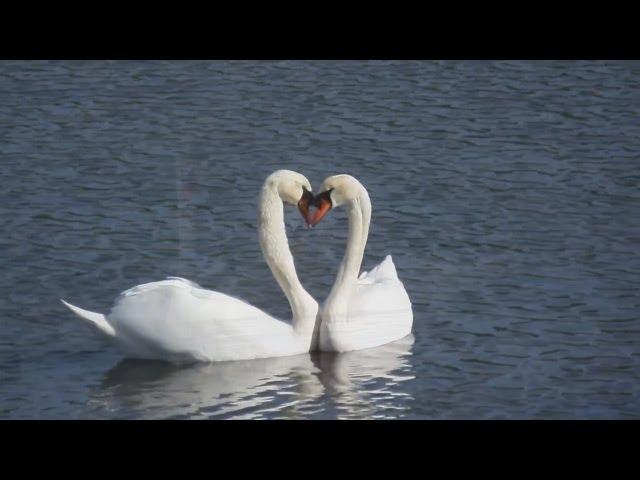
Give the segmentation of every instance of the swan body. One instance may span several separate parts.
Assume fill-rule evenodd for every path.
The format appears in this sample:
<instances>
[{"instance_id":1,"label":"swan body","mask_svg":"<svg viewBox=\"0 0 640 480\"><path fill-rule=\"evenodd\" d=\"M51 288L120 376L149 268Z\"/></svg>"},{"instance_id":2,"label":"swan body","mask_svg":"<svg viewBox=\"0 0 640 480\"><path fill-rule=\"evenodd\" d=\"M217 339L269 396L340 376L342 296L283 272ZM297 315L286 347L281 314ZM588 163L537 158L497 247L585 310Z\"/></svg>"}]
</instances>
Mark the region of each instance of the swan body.
<instances>
[{"instance_id":1,"label":"swan body","mask_svg":"<svg viewBox=\"0 0 640 480\"><path fill-rule=\"evenodd\" d=\"M287 356L310 352L317 334L316 323L318 304L305 290L298 279L286 236L284 223L283 202L297 204L305 216L304 203L308 201L311 188L307 179L301 175L287 170L280 170L269 176L265 182L260 196L259 237L264 257L278 283L288 298L293 316L291 321L280 320L241 300L222 293L205 289L193 282L177 277L170 277L165 280L136 286L120 294L108 315L87 311L63 301L76 315L85 320L130 358L165 360L175 363L198 361L220 361Z\"/></svg>"},{"instance_id":2,"label":"swan body","mask_svg":"<svg viewBox=\"0 0 640 480\"><path fill-rule=\"evenodd\" d=\"M411 333L413 317L410 300L402 282L398 277L390 254L381 263L369 272L363 272L356 282L349 301L346 321L327 321L320 324L320 350L342 352L378 346L400 339Z\"/></svg>"},{"instance_id":3,"label":"swan body","mask_svg":"<svg viewBox=\"0 0 640 480\"><path fill-rule=\"evenodd\" d=\"M348 212L349 231L345 256L341 264L333 287L320 312L319 343L320 350L342 352L379 346L403 338L411 333L413 318L411 302L403 284L398 277L393 261L390 255L369 272L359 273L368 235L371 213L371 205L368 192L355 178L348 175L336 175L326 179L314 201L318 209L310 221L313 226L332 208L344 205Z\"/></svg>"}]
</instances>

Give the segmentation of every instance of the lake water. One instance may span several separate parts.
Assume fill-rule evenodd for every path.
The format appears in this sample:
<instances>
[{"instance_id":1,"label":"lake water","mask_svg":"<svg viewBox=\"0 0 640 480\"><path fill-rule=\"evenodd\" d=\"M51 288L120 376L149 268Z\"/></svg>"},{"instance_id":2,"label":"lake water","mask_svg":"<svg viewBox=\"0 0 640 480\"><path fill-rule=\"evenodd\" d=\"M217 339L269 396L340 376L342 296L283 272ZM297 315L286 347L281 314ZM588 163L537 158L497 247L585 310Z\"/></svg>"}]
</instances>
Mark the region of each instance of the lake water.
<instances>
[{"instance_id":1,"label":"lake water","mask_svg":"<svg viewBox=\"0 0 640 480\"><path fill-rule=\"evenodd\" d=\"M210 62L0 61L0 217L3 233L0 238L0 418L88 419L207 418L610 419L640 418L640 62L441 61L354 62L312 61ZM308 177L316 189L327 175L350 172L368 188L373 205L372 227L362 268L369 269L391 253L414 307L414 336L383 347L344 354L316 354L266 360L175 367L164 363L126 360L60 304L60 297L90 310L106 312L119 292L138 284L177 275L243 299L279 317L289 317L288 305L261 256L256 231L256 198L265 176L281 167L296 170ZM306 229L296 209L286 210L289 239L302 283L320 301L326 297L344 251L347 216L338 208L313 230Z\"/></svg>"}]
</instances>

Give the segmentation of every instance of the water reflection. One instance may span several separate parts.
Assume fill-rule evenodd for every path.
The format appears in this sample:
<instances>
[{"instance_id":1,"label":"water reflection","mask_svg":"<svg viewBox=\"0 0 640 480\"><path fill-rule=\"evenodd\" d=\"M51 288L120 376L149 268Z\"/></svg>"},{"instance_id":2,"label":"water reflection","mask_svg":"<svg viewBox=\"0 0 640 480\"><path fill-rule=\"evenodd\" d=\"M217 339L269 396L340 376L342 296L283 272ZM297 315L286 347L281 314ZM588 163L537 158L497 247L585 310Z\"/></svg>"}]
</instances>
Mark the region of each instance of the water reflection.
<instances>
[{"instance_id":1,"label":"water reflection","mask_svg":"<svg viewBox=\"0 0 640 480\"><path fill-rule=\"evenodd\" d=\"M410 400L411 396L402 390L402 383L412 379L410 360L413 335L401 340L381 347L342 354L321 353L257 360L226 362L179 367L160 362L124 360L107 372L101 384L92 395L91 408L97 416L115 418L330 418L358 418L401 417L403 400Z\"/></svg>"},{"instance_id":2,"label":"water reflection","mask_svg":"<svg viewBox=\"0 0 640 480\"><path fill-rule=\"evenodd\" d=\"M338 354L332 353L319 353L314 356L315 363L319 370L318 377L336 409L337 418L400 418L412 396L402 388L402 383L415 378L410 363L411 348L414 342L413 334L400 340L375 348Z\"/></svg>"}]
</instances>

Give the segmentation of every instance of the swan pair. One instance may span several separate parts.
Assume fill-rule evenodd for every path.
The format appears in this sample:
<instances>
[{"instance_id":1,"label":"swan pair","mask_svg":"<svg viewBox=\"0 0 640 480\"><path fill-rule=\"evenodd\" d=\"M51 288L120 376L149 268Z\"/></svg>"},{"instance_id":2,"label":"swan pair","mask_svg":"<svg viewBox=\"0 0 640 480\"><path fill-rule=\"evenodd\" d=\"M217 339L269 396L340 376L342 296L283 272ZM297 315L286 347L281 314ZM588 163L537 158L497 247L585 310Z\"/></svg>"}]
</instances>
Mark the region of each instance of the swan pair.
<instances>
[{"instance_id":1,"label":"swan pair","mask_svg":"<svg viewBox=\"0 0 640 480\"><path fill-rule=\"evenodd\" d=\"M224 361L289 356L316 350L344 352L382 345L402 338L410 333L413 319L411 303L390 256L373 269L358 276L368 235L371 213L371 203L366 189L351 175L335 175L325 179L318 194L314 197L309 180L299 173L280 169L267 177L261 191L259 203L259 239L263 255L273 275L288 299L292 313L291 322L278 319L243 301L222 293L205 289L190 281L176 277L136 286L120 294L108 315L87 311L61 300L71 310L98 330L128 357L163 360L178 363L197 361ZM297 206L308 225L314 226L333 208L344 206L348 213L348 237L346 251L331 292L321 308L303 286L298 278L285 231L284 203Z\"/></svg>"}]
</instances>

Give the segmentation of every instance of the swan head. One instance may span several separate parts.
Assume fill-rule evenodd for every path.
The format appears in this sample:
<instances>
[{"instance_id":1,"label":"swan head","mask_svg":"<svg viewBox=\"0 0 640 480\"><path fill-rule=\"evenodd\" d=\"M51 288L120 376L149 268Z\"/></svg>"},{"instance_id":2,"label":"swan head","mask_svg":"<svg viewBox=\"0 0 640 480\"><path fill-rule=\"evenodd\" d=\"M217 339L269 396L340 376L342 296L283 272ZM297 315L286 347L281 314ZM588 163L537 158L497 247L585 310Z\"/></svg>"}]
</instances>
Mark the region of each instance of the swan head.
<instances>
[{"instance_id":1,"label":"swan head","mask_svg":"<svg viewBox=\"0 0 640 480\"><path fill-rule=\"evenodd\" d=\"M316 225L331 209L342 205L351 203L359 197L364 189L362 185L357 179L350 175L343 174L327 177L323 182L319 190L319 193L314 196L313 203L317 210L312 214L308 214L307 223L311 226Z\"/></svg>"},{"instance_id":2,"label":"swan head","mask_svg":"<svg viewBox=\"0 0 640 480\"><path fill-rule=\"evenodd\" d=\"M312 188L308 179L304 176L296 172L289 170L278 170L270 175L266 180L264 184L275 188L283 202L292 205L297 205L300 213L308 224L309 211L309 207L313 200Z\"/></svg>"}]
</instances>

